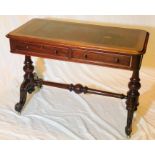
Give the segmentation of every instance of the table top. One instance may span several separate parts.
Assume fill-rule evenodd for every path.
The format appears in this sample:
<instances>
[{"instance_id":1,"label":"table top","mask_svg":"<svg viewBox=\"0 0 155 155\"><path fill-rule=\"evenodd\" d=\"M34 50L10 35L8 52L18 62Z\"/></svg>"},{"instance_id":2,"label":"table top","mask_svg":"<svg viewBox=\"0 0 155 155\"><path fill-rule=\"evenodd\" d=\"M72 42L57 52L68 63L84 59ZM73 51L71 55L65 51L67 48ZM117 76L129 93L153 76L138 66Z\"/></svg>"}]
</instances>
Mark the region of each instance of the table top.
<instances>
[{"instance_id":1,"label":"table top","mask_svg":"<svg viewBox=\"0 0 155 155\"><path fill-rule=\"evenodd\" d=\"M144 51L146 41L148 36L147 32L143 30L133 29L122 28L116 27L112 27L97 25L79 23L62 21L43 19L33 19L28 22L15 30L11 32L6 36L9 38L17 39L30 40L36 40L44 42L54 42L63 44L68 45L80 46L85 47L101 49L108 51L123 53L136 54L144 54L145 50Z\"/></svg>"}]
</instances>

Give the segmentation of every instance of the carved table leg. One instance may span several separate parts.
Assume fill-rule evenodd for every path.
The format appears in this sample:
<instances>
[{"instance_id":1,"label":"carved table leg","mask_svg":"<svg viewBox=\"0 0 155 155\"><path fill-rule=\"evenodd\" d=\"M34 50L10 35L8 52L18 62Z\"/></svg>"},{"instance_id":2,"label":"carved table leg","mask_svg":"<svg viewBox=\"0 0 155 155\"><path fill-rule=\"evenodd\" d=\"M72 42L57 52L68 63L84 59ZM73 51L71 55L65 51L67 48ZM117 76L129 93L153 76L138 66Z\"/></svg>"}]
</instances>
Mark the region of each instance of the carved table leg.
<instances>
[{"instance_id":1,"label":"carved table leg","mask_svg":"<svg viewBox=\"0 0 155 155\"><path fill-rule=\"evenodd\" d=\"M25 73L24 78L24 80L22 84L21 83L20 92L20 99L19 104L18 102L15 106L15 110L18 112L22 112L21 111L26 101L27 95L27 93L31 93L30 94L35 90L35 86L37 86L41 87L42 83L42 80L37 78L35 73L33 73L34 69L33 63L30 56L25 56L25 60L24 64L25 64L23 69Z\"/></svg>"},{"instance_id":2,"label":"carved table leg","mask_svg":"<svg viewBox=\"0 0 155 155\"><path fill-rule=\"evenodd\" d=\"M18 112L22 112L21 111L26 101L29 84L29 82L30 81L26 80L21 84L20 91L20 99L19 104L18 102L15 106L15 110Z\"/></svg>"},{"instance_id":3,"label":"carved table leg","mask_svg":"<svg viewBox=\"0 0 155 155\"><path fill-rule=\"evenodd\" d=\"M126 102L128 114L127 115L127 125L125 129L126 134L127 134L129 137L132 131L132 123L134 112L135 111L137 110L137 106L140 104L138 103L139 95L140 95L138 91L140 88L141 87L139 75L140 63L140 57L137 57L137 65L135 69L134 68L133 73L128 86L129 86L129 90L127 94L127 100Z\"/></svg>"}]
</instances>

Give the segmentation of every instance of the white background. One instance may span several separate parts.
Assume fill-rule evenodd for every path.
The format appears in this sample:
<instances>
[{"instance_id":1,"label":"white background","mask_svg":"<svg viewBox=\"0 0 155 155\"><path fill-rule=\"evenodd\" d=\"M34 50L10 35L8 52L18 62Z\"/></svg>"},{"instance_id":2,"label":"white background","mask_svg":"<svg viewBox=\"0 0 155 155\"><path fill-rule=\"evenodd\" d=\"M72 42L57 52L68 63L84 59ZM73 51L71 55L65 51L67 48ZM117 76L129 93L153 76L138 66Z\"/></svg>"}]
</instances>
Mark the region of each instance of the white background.
<instances>
[{"instance_id":1,"label":"white background","mask_svg":"<svg viewBox=\"0 0 155 155\"><path fill-rule=\"evenodd\" d=\"M56 18L69 20L79 20L86 22L111 26L117 26L143 29L149 31L151 35L149 40L148 49L144 58L140 74L141 78L142 88L141 87L140 105L133 123L133 134L131 139L155 139L155 120L153 116L155 110L154 97L154 84L155 78L154 61L154 46L153 42L154 38L154 26L155 16L1 16L1 61L0 69L2 74L0 83L1 89L0 88L1 95L0 100L1 106L0 110L1 118L0 122L2 126L0 130L1 134L1 139L127 139L124 130L126 123L126 117L125 100L93 95L78 95L65 90L58 89L49 87L45 87L31 97L31 95L20 117L14 110L14 105L19 99L19 90L20 84L23 78L23 66L24 56L9 54L9 41L5 36L8 32L21 25L32 18ZM101 89L118 93L122 93L126 94L128 90L128 83L131 76L131 71L88 65L63 62L52 60L33 58L35 65L36 72L42 77L47 80L65 83L81 83L90 87Z\"/></svg>"},{"instance_id":2,"label":"white background","mask_svg":"<svg viewBox=\"0 0 155 155\"><path fill-rule=\"evenodd\" d=\"M0 7L1 14L44 14L88 14L132 14L153 14L155 13L153 1L137 1L133 3L132 1L102 1L100 4L97 0L91 3L86 1L78 1L78 3L74 3L74 1L68 3L68 1L52 1L34 2L36 1L30 2L26 1L26 2L22 1L22 5L20 1L10 1L4 0L6 1L2 1ZM64 142L60 143L52 143L44 142L44 145L34 142L30 142L26 144L26 142L22 143L15 142L14 145L10 145L7 143L6 145L2 145L1 152L10 152L11 154L15 153L18 154L22 152L23 154L35 152L35 153L42 154L42 152L46 152L47 155L50 152L54 153L72 154L87 153L92 154L96 154L105 153L110 154L110 152L117 154L116 152L129 154L135 152L143 154L149 153L153 148L152 143L133 143L133 146L129 141L128 143L122 142L116 143L112 142L106 143L101 142L100 144L96 142L92 144L94 146L90 147L90 142L85 144L89 145L84 145L84 143L79 142L74 145L68 144L69 147L65 147L68 145L64 145ZM152 51L151 54L145 56L143 63L150 68L150 73L146 72L146 76L150 77L155 74L152 72L154 67L153 59L154 54L153 52L154 46L153 42L154 40L152 35L150 43L149 48ZM135 19L133 25L142 25L139 27L147 27L154 35L153 25L154 21L150 19L155 17L148 17L150 18L145 18L146 22L142 20ZM122 25L122 22L128 26L134 17L125 18L121 17L122 18L121 23L114 17L113 17L112 21L116 21L116 23ZM147 98L146 97L142 98L148 100L152 103L153 101L150 97L154 96L153 91L155 89L152 89L151 93L146 94ZM15 71L18 72L18 77L22 79L21 77L22 68L19 73L19 68ZM142 108L142 114L147 109L147 105L143 104L145 108ZM5 52L9 49L2 43L1 47L5 48ZM24 22L28 19L27 18L15 25L18 27L20 23ZM8 31L15 26L8 26ZM9 79L5 85L10 86ZM155 79L152 79L146 82L147 83L151 82ZM23 60L16 58L20 61L21 65ZM7 64L5 62L3 59L3 66ZM80 151L76 148L81 146ZM152 119L154 115L152 110ZM11 107L13 111L13 103ZM5 34L6 32L0 31ZM14 56L10 56L11 59ZM14 69L13 65L11 69ZM141 22L146 24L141 24ZM15 74L15 79L17 76ZM26 149L28 151L23 151ZM5 40L6 45L7 41ZM16 102L16 99L13 100ZM109 20L108 22L111 24ZM134 148L138 148L137 150Z\"/></svg>"}]
</instances>

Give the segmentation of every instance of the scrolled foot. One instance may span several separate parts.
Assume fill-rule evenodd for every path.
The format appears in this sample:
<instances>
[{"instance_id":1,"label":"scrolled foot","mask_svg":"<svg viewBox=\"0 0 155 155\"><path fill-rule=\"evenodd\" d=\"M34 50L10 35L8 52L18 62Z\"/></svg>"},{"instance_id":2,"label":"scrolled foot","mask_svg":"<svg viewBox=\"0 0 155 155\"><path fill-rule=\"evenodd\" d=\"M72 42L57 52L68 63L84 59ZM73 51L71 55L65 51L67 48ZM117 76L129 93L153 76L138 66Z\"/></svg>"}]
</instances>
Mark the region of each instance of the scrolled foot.
<instances>
[{"instance_id":1,"label":"scrolled foot","mask_svg":"<svg viewBox=\"0 0 155 155\"><path fill-rule=\"evenodd\" d=\"M32 61L30 56L25 56L25 60L24 64L25 64L23 68L24 72L25 72L24 76L24 80L21 85L20 90L20 98L19 102L15 105L15 110L20 113L21 112L24 105L26 101L27 95L28 92L30 94L35 91L35 88L36 86L41 87L42 85L42 80L38 78L37 74L33 72L34 70L33 62Z\"/></svg>"},{"instance_id":2,"label":"scrolled foot","mask_svg":"<svg viewBox=\"0 0 155 155\"><path fill-rule=\"evenodd\" d=\"M15 110L20 113L23 107L24 106L20 103L17 103L15 106Z\"/></svg>"}]
</instances>

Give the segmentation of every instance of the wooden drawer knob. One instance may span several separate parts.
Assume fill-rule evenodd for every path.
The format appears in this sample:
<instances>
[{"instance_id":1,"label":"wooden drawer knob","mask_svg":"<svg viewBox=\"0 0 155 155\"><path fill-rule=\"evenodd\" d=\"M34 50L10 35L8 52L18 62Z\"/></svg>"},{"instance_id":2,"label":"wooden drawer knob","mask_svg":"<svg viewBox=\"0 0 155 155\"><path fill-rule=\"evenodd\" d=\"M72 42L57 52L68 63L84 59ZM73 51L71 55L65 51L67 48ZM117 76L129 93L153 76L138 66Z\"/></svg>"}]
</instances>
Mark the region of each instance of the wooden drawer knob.
<instances>
[{"instance_id":1,"label":"wooden drawer knob","mask_svg":"<svg viewBox=\"0 0 155 155\"><path fill-rule=\"evenodd\" d=\"M121 62L120 61L119 58L115 58L114 62L115 61L117 63Z\"/></svg>"},{"instance_id":2,"label":"wooden drawer knob","mask_svg":"<svg viewBox=\"0 0 155 155\"><path fill-rule=\"evenodd\" d=\"M84 58L87 59L88 57L87 53L86 55L85 53Z\"/></svg>"},{"instance_id":3,"label":"wooden drawer knob","mask_svg":"<svg viewBox=\"0 0 155 155\"><path fill-rule=\"evenodd\" d=\"M55 52L55 56L56 55L58 54L58 50L56 48L54 52Z\"/></svg>"},{"instance_id":4,"label":"wooden drawer knob","mask_svg":"<svg viewBox=\"0 0 155 155\"><path fill-rule=\"evenodd\" d=\"M30 46L26 45L26 49L29 49L29 47Z\"/></svg>"}]
</instances>

